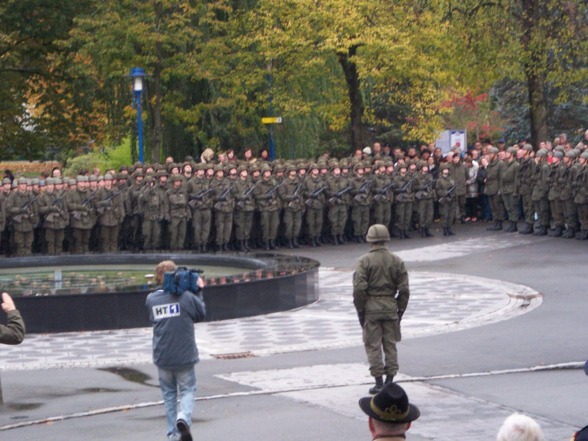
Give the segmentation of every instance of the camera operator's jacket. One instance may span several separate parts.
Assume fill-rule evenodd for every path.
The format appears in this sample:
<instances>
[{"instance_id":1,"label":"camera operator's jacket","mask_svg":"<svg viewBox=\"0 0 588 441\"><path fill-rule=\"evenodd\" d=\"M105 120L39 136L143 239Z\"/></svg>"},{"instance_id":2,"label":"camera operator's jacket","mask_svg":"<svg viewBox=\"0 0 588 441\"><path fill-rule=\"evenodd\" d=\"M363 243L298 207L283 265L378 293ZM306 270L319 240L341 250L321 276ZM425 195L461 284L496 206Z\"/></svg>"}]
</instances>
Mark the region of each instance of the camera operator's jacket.
<instances>
[{"instance_id":1,"label":"camera operator's jacket","mask_svg":"<svg viewBox=\"0 0 588 441\"><path fill-rule=\"evenodd\" d=\"M353 295L355 308L360 313L365 313L366 320L371 318L395 320L399 319L398 312L406 309L410 297L408 274L403 261L388 250L386 246L382 245L373 247L370 252L360 257L353 279Z\"/></svg>"},{"instance_id":2,"label":"camera operator's jacket","mask_svg":"<svg viewBox=\"0 0 588 441\"><path fill-rule=\"evenodd\" d=\"M195 338L194 323L201 321L206 315L204 303L197 295L187 291L180 295L171 294L160 288L147 296L146 305L153 328L153 361L157 367L167 369L192 366L199 361L199 356Z\"/></svg>"}]
</instances>

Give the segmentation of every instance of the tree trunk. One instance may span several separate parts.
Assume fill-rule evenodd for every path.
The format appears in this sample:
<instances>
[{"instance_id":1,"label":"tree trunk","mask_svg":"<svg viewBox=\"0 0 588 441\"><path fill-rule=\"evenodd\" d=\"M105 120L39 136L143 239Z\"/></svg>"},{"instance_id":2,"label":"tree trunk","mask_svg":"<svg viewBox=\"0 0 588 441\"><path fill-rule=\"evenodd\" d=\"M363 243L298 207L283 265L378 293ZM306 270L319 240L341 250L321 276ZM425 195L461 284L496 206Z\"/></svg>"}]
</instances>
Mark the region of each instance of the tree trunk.
<instances>
[{"instance_id":1,"label":"tree trunk","mask_svg":"<svg viewBox=\"0 0 588 441\"><path fill-rule=\"evenodd\" d=\"M530 110L531 136L531 143L536 150L540 142L548 140L547 112L547 108L545 92L545 80L541 74L532 74L527 76L527 80Z\"/></svg>"},{"instance_id":2,"label":"tree trunk","mask_svg":"<svg viewBox=\"0 0 588 441\"><path fill-rule=\"evenodd\" d=\"M358 46L352 46L347 53L339 53L338 58L339 62L343 69L347 85L350 104L350 139L353 149L360 149L364 147L364 143L362 125L362 120L364 109L363 98L360 89L360 81L356 65L351 59L357 52Z\"/></svg>"},{"instance_id":3,"label":"tree trunk","mask_svg":"<svg viewBox=\"0 0 588 441\"><path fill-rule=\"evenodd\" d=\"M161 159L162 149L162 131L163 129L162 124L161 105L162 97L161 74L161 68L159 64L155 69L153 77L154 77L154 82L153 103L151 111L152 119L152 130L151 143L152 147L151 152L151 159L152 163L159 163Z\"/></svg>"}]
</instances>

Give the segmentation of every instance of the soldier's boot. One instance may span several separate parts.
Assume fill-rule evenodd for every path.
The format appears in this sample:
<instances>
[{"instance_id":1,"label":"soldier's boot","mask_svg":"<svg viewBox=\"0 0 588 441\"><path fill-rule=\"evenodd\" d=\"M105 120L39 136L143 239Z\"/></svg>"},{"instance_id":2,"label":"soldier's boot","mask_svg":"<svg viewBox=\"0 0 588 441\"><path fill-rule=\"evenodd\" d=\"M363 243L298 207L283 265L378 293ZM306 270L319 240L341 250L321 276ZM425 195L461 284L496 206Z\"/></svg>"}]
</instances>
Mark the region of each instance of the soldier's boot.
<instances>
[{"instance_id":1,"label":"soldier's boot","mask_svg":"<svg viewBox=\"0 0 588 441\"><path fill-rule=\"evenodd\" d=\"M443 235L445 236L449 236L448 229L449 228L443 228Z\"/></svg>"},{"instance_id":2,"label":"soldier's boot","mask_svg":"<svg viewBox=\"0 0 588 441\"><path fill-rule=\"evenodd\" d=\"M548 235L551 237L560 237L562 234L562 227L558 225L559 226L557 226L549 231Z\"/></svg>"},{"instance_id":3,"label":"soldier's boot","mask_svg":"<svg viewBox=\"0 0 588 441\"><path fill-rule=\"evenodd\" d=\"M403 233L403 239L410 239L410 237L407 233L407 230L403 230L402 235Z\"/></svg>"},{"instance_id":4,"label":"soldier's boot","mask_svg":"<svg viewBox=\"0 0 588 441\"><path fill-rule=\"evenodd\" d=\"M393 382L394 376L395 375L387 375L385 380L385 384L388 384Z\"/></svg>"},{"instance_id":5,"label":"soldier's boot","mask_svg":"<svg viewBox=\"0 0 588 441\"><path fill-rule=\"evenodd\" d=\"M208 252L208 245L207 243L203 243L201 249L202 252L204 253Z\"/></svg>"},{"instance_id":6,"label":"soldier's boot","mask_svg":"<svg viewBox=\"0 0 588 441\"><path fill-rule=\"evenodd\" d=\"M294 237L293 242L293 246L296 248L300 248L301 246L296 237L295 239Z\"/></svg>"},{"instance_id":7,"label":"soldier's boot","mask_svg":"<svg viewBox=\"0 0 588 441\"><path fill-rule=\"evenodd\" d=\"M316 236L313 240L315 246L318 247L322 246L321 240L317 237Z\"/></svg>"},{"instance_id":8,"label":"soldier's boot","mask_svg":"<svg viewBox=\"0 0 588 441\"><path fill-rule=\"evenodd\" d=\"M502 225L502 221L495 221L492 227L487 228L487 231L499 231L503 229Z\"/></svg>"},{"instance_id":9,"label":"soldier's boot","mask_svg":"<svg viewBox=\"0 0 588 441\"><path fill-rule=\"evenodd\" d=\"M332 235L332 244L334 245L338 245L340 244L338 235Z\"/></svg>"},{"instance_id":10,"label":"soldier's boot","mask_svg":"<svg viewBox=\"0 0 588 441\"><path fill-rule=\"evenodd\" d=\"M580 232L576 234L576 240L588 240L588 230L581 230Z\"/></svg>"},{"instance_id":11,"label":"soldier's boot","mask_svg":"<svg viewBox=\"0 0 588 441\"><path fill-rule=\"evenodd\" d=\"M525 223L525 225L523 228L519 230L519 234L522 234L527 235L532 233L533 231L533 224L529 223Z\"/></svg>"},{"instance_id":12,"label":"soldier's boot","mask_svg":"<svg viewBox=\"0 0 588 441\"><path fill-rule=\"evenodd\" d=\"M505 232L517 232L517 223L512 221L509 221L509 224Z\"/></svg>"},{"instance_id":13,"label":"soldier's boot","mask_svg":"<svg viewBox=\"0 0 588 441\"><path fill-rule=\"evenodd\" d=\"M423 226L420 230L420 233L422 238L426 237L426 231L424 227Z\"/></svg>"},{"instance_id":14,"label":"soldier's boot","mask_svg":"<svg viewBox=\"0 0 588 441\"><path fill-rule=\"evenodd\" d=\"M454 236L455 234L451 227L448 227L447 230L448 236Z\"/></svg>"},{"instance_id":15,"label":"soldier's boot","mask_svg":"<svg viewBox=\"0 0 588 441\"><path fill-rule=\"evenodd\" d=\"M222 245L222 251L226 252L230 251L230 248L228 242L224 242Z\"/></svg>"},{"instance_id":16,"label":"soldier's boot","mask_svg":"<svg viewBox=\"0 0 588 441\"><path fill-rule=\"evenodd\" d=\"M544 225L540 225L535 231L533 234L537 236L544 236L548 234L547 229Z\"/></svg>"},{"instance_id":17,"label":"soldier's boot","mask_svg":"<svg viewBox=\"0 0 588 441\"><path fill-rule=\"evenodd\" d=\"M570 239L575 238L576 230L576 228L574 227L568 227L562 237Z\"/></svg>"},{"instance_id":18,"label":"soldier's boot","mask_svg":"<svg viewBox=\"0 0 588 441\"><path fill-rule=\"evenodd\" d=\"M279 248L275 241L274 240L270 240L269 245L272 250L274 250L279 249Z\"/></svg>"},{"instance_id":19,"label":"soldier's boot","mask_svg":"<svg viewBox=\"0 0 588 441\"><path fill-rule=\"evenodd\" d=\"M287 239L287 246L289 249L293 249L294 247L293 240L291 239Z\"/></svg>"},{"instance_id":20,"label":"soldier's boot","mask_svg":"<svg viewBox=\"0 0 588 441\"><path fill-rule=\"evenodd\" d=\"M361 239L359 235L355 235L354 238L354 242L357 243L361 243Z\"/></svg>"},{"instance_id":21,"label":"soldier's boot","mask_svg":"<svg viewBox=\"0 0 588 441\"><path fill-rule=\"evenodd\" d=\"M431 232L429 228L425 228L425 233L426 237L434 237L434 236Z\"/></svg>"},{"instance_id":22,"label":"soldier's boot","mask_svg":"<svg viewBox=\"0 0 588 441\"><path fill-rule=\"evenodd\" d=\"M270 241L264 241L263 248L264 250L269 251L270 249Z\"/></svg>"},{"instance_id":23,"label":"soldier's boot","mask_svg":"<svg viewBox=\"0 0 588 441\"><path fill-rule=\"evenodd\" d=\"M371 388L369 389L369 393L372 394L376 394L382 390L384 386L384 384L382 376L378 376L380 377L375 377L375 385Z\"/></svg>"},{"instance_id":24,"label":"soldier's boot","mask_svg":"<svg viewBox=\"0 0 588 441\"><path fill-rule=\"evenodd\" d=\"M343 234L337 236L338 243L341 245L345 244L346 242L345 238Z\"/></svg>"}]
</instances>

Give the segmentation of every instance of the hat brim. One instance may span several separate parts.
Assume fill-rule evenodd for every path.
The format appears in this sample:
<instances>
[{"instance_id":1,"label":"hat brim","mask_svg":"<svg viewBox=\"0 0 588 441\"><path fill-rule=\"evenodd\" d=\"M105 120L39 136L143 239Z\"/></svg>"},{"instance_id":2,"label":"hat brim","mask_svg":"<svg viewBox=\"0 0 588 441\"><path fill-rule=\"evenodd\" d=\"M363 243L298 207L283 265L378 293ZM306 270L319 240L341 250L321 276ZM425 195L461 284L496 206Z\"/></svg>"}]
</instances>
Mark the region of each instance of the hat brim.
<instances>
[{"instance_id":1,"label":"hat brim","mask_svg":"<svg viewBox=\"0 0 588 441\"><path fill-rule=\"evenodd\" d=\"M369 416L379 421L387 423L398 424L406 423L411 422L419 418L420 414L420 410L414 405L409 403L409 410L408 414L405 418L401 419L394 420L384 419L372 410L371 405L372 397L364 397L359 400L359 405L363 412Z\"/></svg>"}]
</instances>

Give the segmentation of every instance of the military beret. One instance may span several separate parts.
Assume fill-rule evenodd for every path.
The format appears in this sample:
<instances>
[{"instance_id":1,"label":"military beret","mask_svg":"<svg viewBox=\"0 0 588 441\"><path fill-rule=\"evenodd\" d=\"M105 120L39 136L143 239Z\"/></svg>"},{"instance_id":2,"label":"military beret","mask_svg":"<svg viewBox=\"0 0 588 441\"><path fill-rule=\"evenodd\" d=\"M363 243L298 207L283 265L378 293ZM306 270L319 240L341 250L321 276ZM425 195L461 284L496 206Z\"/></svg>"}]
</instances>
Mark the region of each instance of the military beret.
<instances>
[{"instance_id":1,"label":"military beret","mask_svg":"<svg viewBox=\"0 0 588 441\"><path fill-rule=\"evenodd\" d=\"M554 151L553 153L553 157L555 158L562 159L564 155L562 152L558 151Z\"/></svg>"}]
</instances>

